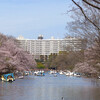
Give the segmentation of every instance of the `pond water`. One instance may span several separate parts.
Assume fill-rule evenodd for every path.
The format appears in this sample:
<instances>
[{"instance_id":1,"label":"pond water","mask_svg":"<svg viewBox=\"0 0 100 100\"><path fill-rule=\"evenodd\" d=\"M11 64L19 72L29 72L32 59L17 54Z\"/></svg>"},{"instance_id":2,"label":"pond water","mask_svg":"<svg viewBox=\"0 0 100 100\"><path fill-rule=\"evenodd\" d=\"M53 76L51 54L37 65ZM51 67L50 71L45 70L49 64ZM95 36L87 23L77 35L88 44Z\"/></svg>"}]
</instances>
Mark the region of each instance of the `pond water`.
<instances>
[{"instance_id":1,"label":"pond water","mask_svg":"<svg viewBox=\"0 0 100 100\"><path fill-rule=\"evenodd\" d=\"M62 100L62 96L63 98L63 100L100 100L100 80L86 78L78 77L68 77L64 75L59 75L58 73L57 77L55 77L52 75L47 74L44 76L28 76L23 79L16 79L13 83L5 82L0 81L0 100Z\"/></svg>"}]
</instances>

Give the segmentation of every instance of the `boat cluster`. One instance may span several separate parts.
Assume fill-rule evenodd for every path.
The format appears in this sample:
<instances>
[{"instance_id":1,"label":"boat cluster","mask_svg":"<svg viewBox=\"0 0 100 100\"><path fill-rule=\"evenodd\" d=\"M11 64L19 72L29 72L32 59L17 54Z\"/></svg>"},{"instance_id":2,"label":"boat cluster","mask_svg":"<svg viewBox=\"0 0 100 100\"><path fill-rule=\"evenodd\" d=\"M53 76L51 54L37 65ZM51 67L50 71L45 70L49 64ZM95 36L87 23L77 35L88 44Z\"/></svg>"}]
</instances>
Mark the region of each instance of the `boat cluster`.
<instances>
[{"instance_id":1,"label":"boat cluster","mask_svg":"<svg viewBox=\"0 0 100 100\"><path fill-rule=\"evenodd\" d=\"M57 71L55 70L51 70L50 69L49 74L53 74L54 77L57 77Z\"/></svg>"},{"instance_id":2,"label":"boat cluster","mask_svg":"<svg viewBox=\"0 0 100 100\"><path fill-rule=\"evenodd\" d=\"M11 82L15 81L15 79L22 79L26 76L30 75L41 76L45 76L45 71L43 70L37 70L33 71L28 71L20 72L16 71L13 75L13 73L3 74L1 77L1 79L2 81ZM52 76L57 77L59 73L61 75L71 76L75 76L79 77L83 76L81 73L77 72L72 72L68 70L64 71L60 70L61 71L55 70L51 70L47 73L54 75ZM100 79L100 76L98 76L98 79Z\"/></svg>"},{"instance_id":3,"label":"boat cluster","mask_svg":"<svg viewBox=\"0 0 100 100\"><path fill-rule=\"evenodd\" d=\"M64 71L60 70L61 71L51 70L50 70L49 74L54 74L52 75L57 76L57 73L61 74L60 75L73 76L81 76L81 74L77 72L72 72L68 70Z\"/></svg>"},{"instance_id":4,"label":"boat cluster","mask_svg":"<svg viewBox=\"0 0 100 100\"><path fill-rule=\"evenodd\" d=\"M7 82L12 82L16 80L14 79L24 79L25 76L32 75L40 76L44 76L45 74L44 70L38 70L40 71L36 70L38 71L27 71L21 72L17 71L14 73L10 73L1 75L1 80Z\"/></svg>"},{"instance_id":5,"label":"boat cluster","mask_svg":"<svg viewBox=\"0 0 100 100\"><path fill-rule=\"evenodd\" d=\"M14 73L9 73L1 75L1 80L7 82L12 82L16 80L14 79L23 79L25 77L23 76L32 75L32 72L31 71L27 71L21 72L17 71Z\"/></svg>"},{"instance_id":6,"label":"boat cluster","mask_svg":"<svg viewBox=\"0 0 100 100\"><path fill-rule=\"evenodd\" d=\"M68 70L64 71L60 70L62 71L59 71L59 74L63 74L67 76L81 76L81 73L77 72L72 72Z\"/></svg>"},{"instance_id":7,"label":"boat cluster","mask_svg":"<svg viewBox=\"0 0 100 100\"><path fill-rule=\"evenodd\" d=\"M38 71L34 71L34 75L39 76L44 76L45 75L44 70L38 70L40 71L36 70Z\"/></svg>"}]
</instances>

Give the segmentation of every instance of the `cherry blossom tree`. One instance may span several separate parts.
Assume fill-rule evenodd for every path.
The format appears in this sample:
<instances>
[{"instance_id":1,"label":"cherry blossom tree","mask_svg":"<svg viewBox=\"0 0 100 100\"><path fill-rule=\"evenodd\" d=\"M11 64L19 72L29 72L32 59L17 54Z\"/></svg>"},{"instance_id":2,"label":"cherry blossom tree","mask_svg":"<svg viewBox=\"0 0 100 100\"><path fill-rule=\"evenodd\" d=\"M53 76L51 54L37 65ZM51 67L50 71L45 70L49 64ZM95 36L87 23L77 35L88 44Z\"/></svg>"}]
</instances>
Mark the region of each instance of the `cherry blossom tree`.
<instances>
[{"instance_id":1,"label":"cherry blossom tree","mask_svg":"<svg viewBox=\"0 0 100 100\"><path fill-rule=\"evenodd\" d=\"M26 70L28 71L35 68L36 67L36 63L35 60L34 60L32 55L27 52L23 51L22 49L18 47L18 44L16 39L10 36L6 36L2 34L0 34L0 73L15 72L16 70L20 71L24 71Z\"/></svg>"}]
</instances>

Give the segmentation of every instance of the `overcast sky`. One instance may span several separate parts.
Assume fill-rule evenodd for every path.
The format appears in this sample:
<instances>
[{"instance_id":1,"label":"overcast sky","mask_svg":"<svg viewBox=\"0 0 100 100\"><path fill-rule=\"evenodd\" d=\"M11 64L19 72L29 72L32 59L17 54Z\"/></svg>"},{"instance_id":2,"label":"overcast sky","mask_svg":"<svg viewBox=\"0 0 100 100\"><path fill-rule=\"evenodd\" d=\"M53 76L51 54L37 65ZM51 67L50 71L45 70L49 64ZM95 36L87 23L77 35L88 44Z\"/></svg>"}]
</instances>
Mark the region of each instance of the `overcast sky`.
<instances>
[{"instance_id":1,"label":"overcast sky","mask_svg":"<svg viewBox=\"0 0 100 100\"><path fill-rule=\"evenodd\" d=\"M49 37L54 36L56 38L64 38L65 34L68 33L68 32L65 27L66 27L66 23L71 20L70 16L69 16L66 14L65 13L72 7L72 3L71 0L0 0L0 32L7 35L11 35L15 37L18 37L20 35L25 36L23 37L32 39L36 38L40 34L44 35L44 38L51 38Z\"/></svg>"}]
</instances>

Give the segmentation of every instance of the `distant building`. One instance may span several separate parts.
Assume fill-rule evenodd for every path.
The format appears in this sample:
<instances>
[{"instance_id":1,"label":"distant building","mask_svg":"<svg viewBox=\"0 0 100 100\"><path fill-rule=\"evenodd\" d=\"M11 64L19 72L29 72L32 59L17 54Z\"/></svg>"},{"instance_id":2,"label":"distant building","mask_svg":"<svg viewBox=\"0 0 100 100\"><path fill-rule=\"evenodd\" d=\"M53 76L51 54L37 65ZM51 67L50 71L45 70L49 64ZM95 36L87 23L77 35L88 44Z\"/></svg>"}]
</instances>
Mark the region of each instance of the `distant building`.
<instances>
[{"instance_id":1,"label":"distant building","mask_svg":"<svg viewBox=\"0 0 100 100\"><path fill-rule=\"evenodd\" d=\"M23 39L25 38L21 36L17 38L19 42L18 42L21 48L23 48L26 52L27 50L30 54L34 55L34 56L35 59L39 59L40 57L41 56L45 56L43 57L47 56L47 57L52 54L59 54L60 51L72 51L70 50L75 51L79 51L83 49L84 47L82 40L79 38L67 37L64 39L54 39L53 37L50 39L43 39L43 35L39 35L38 39Z\"/></svg>"},{"instance_id":2,"label":"distant building","mask_svg":"<svg viewBox=\"0 0 100 100\"><path fill-rule=\"evenodd\" d=\"M39 39L43 39L43 35L39 35L38 38Z\"/></svg>"}]
</instances>

